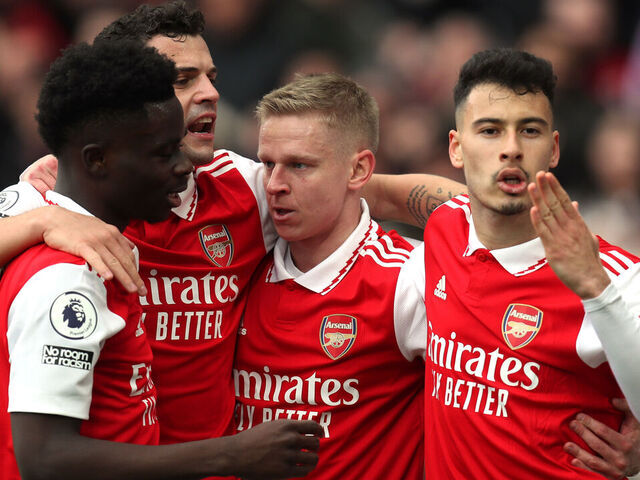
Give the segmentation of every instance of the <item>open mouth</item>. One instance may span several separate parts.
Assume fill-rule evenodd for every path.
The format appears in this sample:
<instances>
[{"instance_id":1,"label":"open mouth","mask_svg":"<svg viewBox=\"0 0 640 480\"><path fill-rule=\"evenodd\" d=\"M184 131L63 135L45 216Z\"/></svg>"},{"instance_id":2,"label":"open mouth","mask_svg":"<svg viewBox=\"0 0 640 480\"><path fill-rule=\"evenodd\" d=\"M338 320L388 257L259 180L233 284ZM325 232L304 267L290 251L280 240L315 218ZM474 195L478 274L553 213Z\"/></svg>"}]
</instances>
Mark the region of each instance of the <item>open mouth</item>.
<instances>
[{"instance_id":1,"label":"open mouth","mask_svg":"<svg viewBox=\"0 0 640 480\"><path fill-rule=\"evenodd\" d=\"M166 195L172 208L175 208L181 205L181 199L178 193L170 193Z\"/></svg>"},{"instance_id":2,"label":"open mouth","mask_svg":"<svg viewBox=\"0 0 640 480\"><path fill-rule=\"evenodd\" d=\"M527 177L520 169L512 168L505 169L500 172L497 178L499 188L506 193L511 194L519 194L526 190L527 184Z\"/></svg>"},{"instance_id":3,"label":"open mouth","mask_svg":"<svg viewBox=\"0 0 640 480\"><path fill-rule=\"evenodd\" d=\"M211 134L213 129L213 119L210 117L203 117L192 123L188 127L188 131L192 133L199 134Z\"/></svg>"}]
</instances>

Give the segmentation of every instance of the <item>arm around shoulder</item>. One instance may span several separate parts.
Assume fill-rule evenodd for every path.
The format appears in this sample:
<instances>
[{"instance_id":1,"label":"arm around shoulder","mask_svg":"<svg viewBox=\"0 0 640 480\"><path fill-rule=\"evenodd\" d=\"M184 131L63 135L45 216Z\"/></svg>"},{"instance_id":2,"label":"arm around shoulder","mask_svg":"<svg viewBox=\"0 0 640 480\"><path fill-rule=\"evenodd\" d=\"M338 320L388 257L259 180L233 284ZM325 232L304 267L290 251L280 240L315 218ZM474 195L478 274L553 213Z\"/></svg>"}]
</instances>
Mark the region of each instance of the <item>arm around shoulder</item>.
<instances>
[{"instance_id":1,"label":"arm around shoulder","mask_svg":"<svg viewBox=\"0 0 640 480\"><path fill-rule=\"evenodd\" d=\"M22 214L11 217L5 217L0 219L0 237L2 240L0 243L0 266L6 265L10 260L23 251L32 246L43 241L43 235L47 224L47 220L51 215L53 210L61 208L53 206L47 206L34 209Z\"/></svg>"},{"instance_id":2,"label":"arm around shoulder","mask_svg":"<svg viewBox=\"0 0 640 480\"><path fill-rule=\"evenodd\" d=\"M424 227L428 218L435 208L457 195L466 192L466 186L451 179L435 175L423 174L388 175L374 174L363 189L363 196L369 205L372 217L383 220L393 220L420 227Z\"/></svg>"}]
</instances>

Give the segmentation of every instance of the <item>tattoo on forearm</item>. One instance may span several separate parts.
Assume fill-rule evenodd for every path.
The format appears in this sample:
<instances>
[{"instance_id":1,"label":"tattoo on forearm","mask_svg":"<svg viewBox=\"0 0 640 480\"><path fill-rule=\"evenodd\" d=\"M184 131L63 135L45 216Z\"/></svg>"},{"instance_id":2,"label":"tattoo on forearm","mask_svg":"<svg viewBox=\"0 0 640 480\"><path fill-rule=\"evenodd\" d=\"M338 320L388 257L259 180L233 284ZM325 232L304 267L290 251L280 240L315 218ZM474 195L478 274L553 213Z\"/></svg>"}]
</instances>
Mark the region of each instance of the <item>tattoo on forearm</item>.
<instances>
[{"instance_id":1,"label":"tattoo on forearm","mask_svg":"<svg viewBox=\"0 0 640 480\"><path fill-rule=\"evenodd\" d=\"M455 195L450 191L445 193L442 188L438 188L435 194L431 194L428 190L425 185L421 184L415 186L410 193L406 203L407 208L413 217L421 227L425 226L428 218L438 206L452 198Z\"/></svg>"}]
</instances>

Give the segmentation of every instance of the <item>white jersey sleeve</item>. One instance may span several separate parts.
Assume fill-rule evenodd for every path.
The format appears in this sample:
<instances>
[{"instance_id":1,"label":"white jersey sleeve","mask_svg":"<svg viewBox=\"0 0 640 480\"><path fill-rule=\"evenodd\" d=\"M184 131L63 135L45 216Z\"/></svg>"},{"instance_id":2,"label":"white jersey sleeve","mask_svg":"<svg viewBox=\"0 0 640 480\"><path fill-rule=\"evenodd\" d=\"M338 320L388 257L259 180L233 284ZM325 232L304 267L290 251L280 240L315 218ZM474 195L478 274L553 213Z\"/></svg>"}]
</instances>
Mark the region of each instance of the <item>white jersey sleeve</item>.
<instances>
[{"instance_id":1,"label":"white jersey sleeve","mask_svg":"<svg viewBox=\"0 0 640 480\"><path fill-rule=\"evenodd\" d=\"M46 206L47 203L41 194L30 184L26 182L19 182L19 183L6 188L0 193L0 217L5 217L17 215L42 206Z\"/></svg>"},{"instance_id":2,"label":"white jersey sleeve","mask_svg":"<svg viewBox=\"0 0 640 480\"><path fill-rule=\"evenodd\" d=\"M61 263L44 268L29 279L15 297L9 310L7 336L10 360L9 399L9 411L51 414L83 419L88 419L91 400L93 371L105 341L124 328L126 321L107 309L106 290L101 279L85 265Z\"/></svg>"},{"instance_id":3,"label":"white jersey sleeve","mask_svg":"<svg viewBox=\"0 0 640 480\"><path fill-rule=\"evenodd\" d=\"M227 151L235 166L245 180L255 196L260 215L264 241L265 243L265 249L268 253L274 247L277 239L277 234L272 220L269 214L265 190L263 182L264 168L262 163L241 156L230 151Z\"/></svg>"},{"instance_id":4,"label":"white jersey sleeve","mask_svg":"<svg viewBox=\"0 0 640 480\"><path fill-rule=\"evenodd\" d=\"M427 337L427 326L425 302L424 244L421 244L411 252L409 259L402 266L396 286L394 306L394 322L396 338L398 346L404 357L411 361L418 357L425 358Z\"/></svg>"},{"instance_id":5,"label":"white jersey sleeve","mask_svg":"<svg viewBox=\"0 0 640 480\"><path fill-rule=\"evenodd\" d=\"M640 378L637 367L640 360L640 264L636 264L620 275L612 277L612 282L599 297L583 301L587 318L593 326L603 349L612 371L636 418L640 418Z\"/></svg>"}]
</instances>

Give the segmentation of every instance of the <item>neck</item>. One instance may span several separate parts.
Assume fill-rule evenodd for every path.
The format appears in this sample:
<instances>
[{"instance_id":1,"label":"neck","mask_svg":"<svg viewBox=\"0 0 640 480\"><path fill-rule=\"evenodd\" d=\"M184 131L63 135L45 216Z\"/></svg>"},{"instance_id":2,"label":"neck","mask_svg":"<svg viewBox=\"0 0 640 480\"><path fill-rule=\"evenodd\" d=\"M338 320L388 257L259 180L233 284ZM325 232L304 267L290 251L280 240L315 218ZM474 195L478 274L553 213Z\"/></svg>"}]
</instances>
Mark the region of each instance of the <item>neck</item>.
<instances>
[{"instance_id":1,"label":"neck","mask_svg":"<svg viewBox=\"0 0 640 480\"><path fill-rule=\"evenodd\" d=\"M323 235L319 235L300 241L289 242L289 247L292 259L297 268L303 272L307 272L319 264L327 258L341 246L356 228L360 220L361 214L359 199L351 205L346 206L340 219L332 230Z\"/></svg>"},{"instance_id":2,"label":"neck","mask_svg":"<svg viewBox=\"0 0 640 480\"><path fill-rule=\"evenodd\" d=\"M473 200L471 201L474 226L479 240L487 249L491 250L509 247L523 243L533 239L537 236L530 219L529 208L517 214L505 215L483 208L473 209Z\"/></svg>"},{"instance_id":3,"label":"neck","mask_svg":"<svg viewBox=\"0 0 640 480\"><path fill-rule=\"evenodd\" d=\"M89 182L87 178L75 180L71 178L63 172L59 172L54 191L60 194L70 198L98 218L107 223L115 226L122 232L129 222L129 219L123 218L109 208L108 204L102 197L99 185Z\"/></svg>"}]
</instances>

